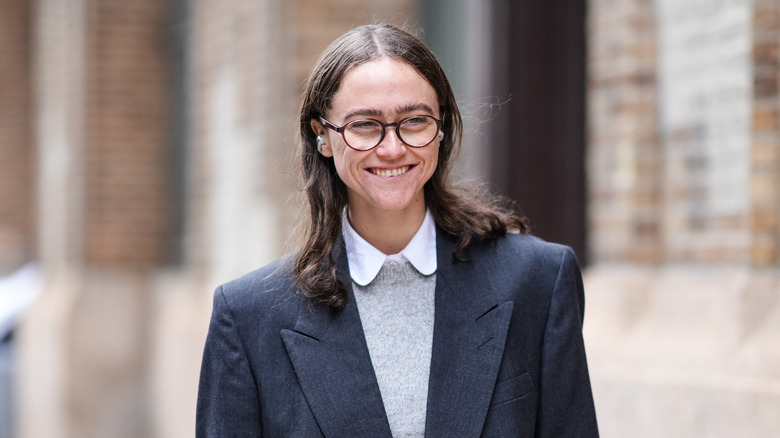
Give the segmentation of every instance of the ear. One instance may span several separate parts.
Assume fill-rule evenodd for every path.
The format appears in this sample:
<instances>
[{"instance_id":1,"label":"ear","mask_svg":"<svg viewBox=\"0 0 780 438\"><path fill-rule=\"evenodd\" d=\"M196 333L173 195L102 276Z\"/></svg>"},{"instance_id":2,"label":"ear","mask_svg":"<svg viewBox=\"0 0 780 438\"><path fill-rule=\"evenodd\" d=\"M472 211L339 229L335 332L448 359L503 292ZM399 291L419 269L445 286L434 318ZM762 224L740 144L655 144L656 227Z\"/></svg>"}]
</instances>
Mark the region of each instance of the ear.
<instances>
[{"instance_id":1,"label":"ear","mask_svg":"<svg viewBox=\"0 0 780 438\"><path fill-rule=\"evenodd\" d=\"M324 142L321 150L321 154L326 157L332 157L333 153L329 136L328 135L328 130L318 121L314 119L311 119L310 124L312 130L316 136L321 136L324 138L325 142Z\"/></svg>"},{"instance_id":2,"label":"ear","mask_svg":"<svg viewBox=\"0 0 780 438\"><path fill-rule=\"evenodd\" d=\"M323 135L326 133L326 129L320 122L315 119L311 119L310 122L310 126L312 130L315 134L316 136Z\"/></svg>"}]
</instances>

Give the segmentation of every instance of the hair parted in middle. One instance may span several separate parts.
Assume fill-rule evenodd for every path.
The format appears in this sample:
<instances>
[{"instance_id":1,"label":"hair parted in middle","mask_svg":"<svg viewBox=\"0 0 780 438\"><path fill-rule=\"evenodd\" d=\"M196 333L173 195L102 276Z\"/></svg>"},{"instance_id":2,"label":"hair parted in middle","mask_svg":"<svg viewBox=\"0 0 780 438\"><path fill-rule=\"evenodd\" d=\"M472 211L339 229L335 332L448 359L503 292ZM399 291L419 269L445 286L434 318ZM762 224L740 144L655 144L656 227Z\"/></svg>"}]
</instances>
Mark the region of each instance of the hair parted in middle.
<instances>
[{"instance_id":1,"label":"hair parted in middle","mask_svg":"<svg viewBox=\"0 0 780 438\"><path fill-rule=\"evenodd\" d=\"M320 154L317 149L316 134L311 127L311 121L327 116L327 112L346 72L352 68L372 60L387 57L409 64L430 83L437 95L444 136L440 142L437 168L424 187L425 202L438 228L453 237L457 242L454 257L459 258L462 252L474 238L493 239L500 237L509 230L527 232L528 228L524 219L513 212L505 199L456 188L450 181L451 172L461 146L462 120L449 81L433 53L416 37L396 27L386 24L371 24L355 28L341 36L328 46L317 62L306 84L299 118L298 146L302 168L303 187L308 205L309 213L302 245L295 257L293 268L298 291L307 296L321 300L334 309L342 309L347 303L347 287L337 278L333 250L342 237L342 211L348 204L347 188L338 175L333 160Z\"/></svg>"}]
</instances>

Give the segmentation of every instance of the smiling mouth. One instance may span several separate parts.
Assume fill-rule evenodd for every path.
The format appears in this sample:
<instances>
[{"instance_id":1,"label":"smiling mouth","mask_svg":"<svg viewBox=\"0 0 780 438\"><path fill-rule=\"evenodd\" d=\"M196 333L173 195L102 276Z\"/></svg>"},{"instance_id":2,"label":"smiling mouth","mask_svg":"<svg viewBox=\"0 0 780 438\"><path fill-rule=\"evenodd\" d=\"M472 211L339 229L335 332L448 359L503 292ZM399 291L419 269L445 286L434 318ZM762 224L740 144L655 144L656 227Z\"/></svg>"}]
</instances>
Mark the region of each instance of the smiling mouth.
<instances>
[{"instance_id":1,"label":"smiling mouth","mask_svg":"<svg viewBox=\"0 0 780 438\"><path fill-rule=\"evenodd\" d=\"M377 169L373 168L369 169L371 173L381 177L393 177L403 175L412 167L407 165L399 168L393 169Z\"/></svg>"}]
</instances>

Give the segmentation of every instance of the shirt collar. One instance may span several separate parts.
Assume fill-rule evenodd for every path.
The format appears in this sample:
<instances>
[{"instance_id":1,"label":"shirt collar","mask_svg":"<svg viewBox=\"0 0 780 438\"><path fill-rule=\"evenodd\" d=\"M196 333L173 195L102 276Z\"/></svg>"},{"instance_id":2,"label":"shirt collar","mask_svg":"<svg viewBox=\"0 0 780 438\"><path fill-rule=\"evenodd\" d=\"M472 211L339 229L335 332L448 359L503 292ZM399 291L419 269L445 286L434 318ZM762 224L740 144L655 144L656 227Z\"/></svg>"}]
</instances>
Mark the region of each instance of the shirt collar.
<instances>
[{"instance_id":1,"label":"shirt collar","mask_svg":"<svg viewBox=\"0 0 780 438\"><path fill-rule=\"evenodd\" d=\"M416 270L426 276L435 273L437 268L436 251L436 233L435 224L431 215L427 210L422 224L407 246L398 254L386 255L374 247L359 235L353 228L349 222L346 208L342 215L342 228L348 260L350 275L353 281L362 287L368 285L377 275L386 261L409 261Z\"/></svg>"}]
</instances>

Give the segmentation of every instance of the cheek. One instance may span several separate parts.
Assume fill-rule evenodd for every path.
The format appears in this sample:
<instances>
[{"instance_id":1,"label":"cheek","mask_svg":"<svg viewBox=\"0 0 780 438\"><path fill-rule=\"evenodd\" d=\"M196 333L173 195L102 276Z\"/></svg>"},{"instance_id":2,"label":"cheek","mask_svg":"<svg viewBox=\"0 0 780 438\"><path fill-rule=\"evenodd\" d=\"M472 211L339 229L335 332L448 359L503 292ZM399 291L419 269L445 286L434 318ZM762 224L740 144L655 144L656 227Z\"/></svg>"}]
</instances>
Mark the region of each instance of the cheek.
<instances>
[{"instance_id":1,"label":"cheek","mask_svg":"<svg viewBox=\"0 0 780 438\"><path fill-rule=\"evenodd\" d=\"M340 178L345 182L350 178L350 174L356 166L358 162L358 157L356 157L346 145L341 144L334 147L334 153L333 158L335 167Z\"/></svg>"},{"instance_id":2,"label":"cheek","mask_svg":"<svg viewBox=\"0 0 780 438\"><path fill-rule=\"evenodd\" d=\"M430 164L430 165L431 171L430 169L431 174L437 169L439 162L439 148L437 145L430 153L430 154L427 160Z\"/></svg>"}]
</instances>

